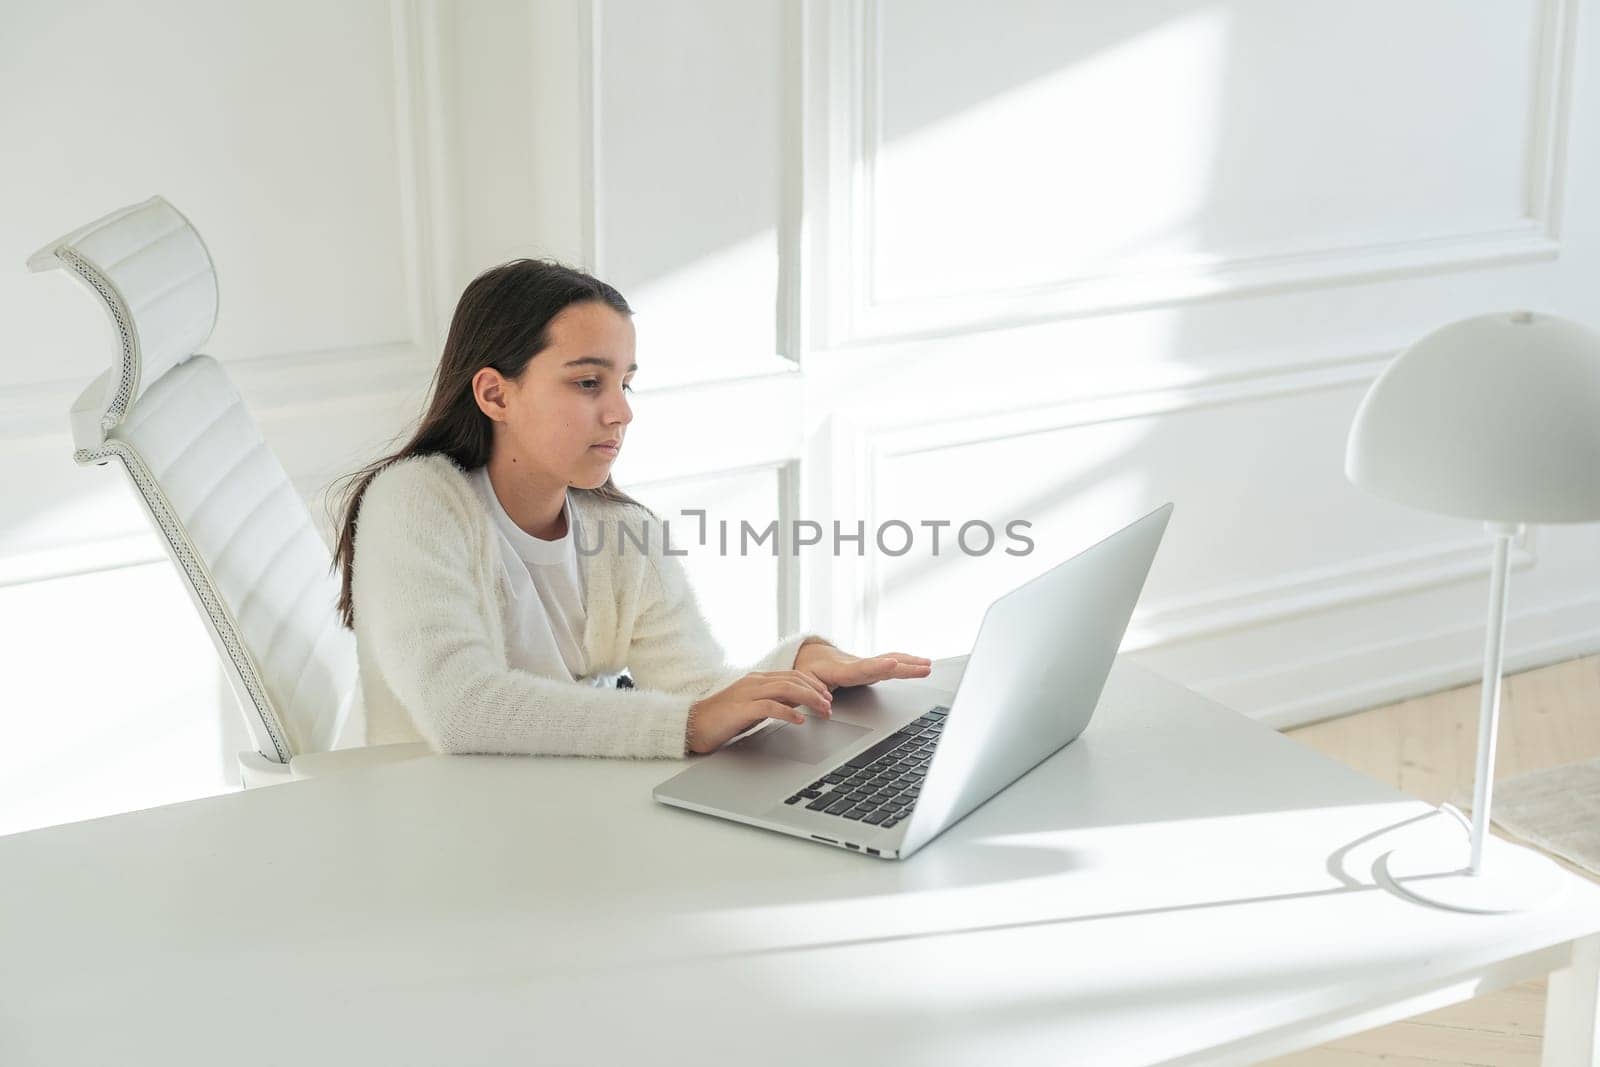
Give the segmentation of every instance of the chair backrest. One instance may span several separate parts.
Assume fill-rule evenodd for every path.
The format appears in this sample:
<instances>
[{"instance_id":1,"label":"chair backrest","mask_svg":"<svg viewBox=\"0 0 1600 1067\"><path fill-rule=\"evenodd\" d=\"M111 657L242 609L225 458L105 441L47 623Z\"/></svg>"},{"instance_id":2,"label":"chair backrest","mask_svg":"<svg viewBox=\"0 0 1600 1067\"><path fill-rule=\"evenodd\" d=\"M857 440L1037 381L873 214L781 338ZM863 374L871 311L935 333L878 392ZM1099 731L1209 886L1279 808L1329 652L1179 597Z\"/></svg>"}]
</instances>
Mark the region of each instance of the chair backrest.
<instances>
[{"instance_id":1,"label":"chair backrest","mask_svg":"<svg viewBox=\"0 0 1600 1067\"><path fill-rule=\"evenodd\" d=\"M33 270L63 268L100 298L116 328L120 350L115 364L86 388L70 413L79 464L121 463L162 538L215 642L259 753L282 764L302 753L330 750L341 734L357 691L354 637L339 624L330 557L307 508L217 361L195 352L210 335L217 313L217 282L209 253L188 220L159 196L113 213L47 246L28 261Z\"/></svg>"}]
</instances>

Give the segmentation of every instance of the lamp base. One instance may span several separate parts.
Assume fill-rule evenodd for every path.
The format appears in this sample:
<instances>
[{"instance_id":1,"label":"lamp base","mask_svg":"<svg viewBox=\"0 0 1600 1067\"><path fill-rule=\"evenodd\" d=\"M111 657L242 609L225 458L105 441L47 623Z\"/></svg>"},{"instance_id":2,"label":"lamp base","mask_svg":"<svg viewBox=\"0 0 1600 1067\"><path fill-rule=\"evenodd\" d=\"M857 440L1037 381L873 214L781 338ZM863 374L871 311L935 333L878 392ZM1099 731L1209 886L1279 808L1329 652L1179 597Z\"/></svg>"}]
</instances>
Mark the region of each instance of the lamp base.
<instances>
[{"instance_id":1,"label":"lamp base","mask_svg":"<svg viewBox=\"0 0 1600 1067\"><path fill-rule=\"evenodd\" d=\"M1470 822L1456 809L1446 803L1440 810L1462 824L1459 839L1453 831L1430 840L1414 840L1380 856L1374 865L1374 875L1385 888L1417 902L1457 911L1490 914L1533 910L1554 900L1566 887L1562 869L1549 858L1533 850L1490 835L1485 838L1483 862L1477 875L1470 873Z\"/></svg>"}]
</instances>

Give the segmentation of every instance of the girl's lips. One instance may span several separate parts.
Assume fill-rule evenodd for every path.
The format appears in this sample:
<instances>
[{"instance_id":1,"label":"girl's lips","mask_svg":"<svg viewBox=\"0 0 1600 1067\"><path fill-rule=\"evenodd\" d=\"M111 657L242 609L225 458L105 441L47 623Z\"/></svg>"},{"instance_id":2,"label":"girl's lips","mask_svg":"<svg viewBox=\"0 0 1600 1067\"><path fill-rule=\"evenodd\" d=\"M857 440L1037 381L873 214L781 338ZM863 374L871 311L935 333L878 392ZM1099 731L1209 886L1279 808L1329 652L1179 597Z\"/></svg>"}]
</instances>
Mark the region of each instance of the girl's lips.
<instances>
[{"instance_id":1,"label":"girl's lips","mask_svg":"<svg viewBox=\"0 0 1600 1067\"><path fill-rule=\"evenodd\" d=\"M610 445L594 445L592 448L614 456L619 454L620 446Z\"/></svg>"}]
</instances>

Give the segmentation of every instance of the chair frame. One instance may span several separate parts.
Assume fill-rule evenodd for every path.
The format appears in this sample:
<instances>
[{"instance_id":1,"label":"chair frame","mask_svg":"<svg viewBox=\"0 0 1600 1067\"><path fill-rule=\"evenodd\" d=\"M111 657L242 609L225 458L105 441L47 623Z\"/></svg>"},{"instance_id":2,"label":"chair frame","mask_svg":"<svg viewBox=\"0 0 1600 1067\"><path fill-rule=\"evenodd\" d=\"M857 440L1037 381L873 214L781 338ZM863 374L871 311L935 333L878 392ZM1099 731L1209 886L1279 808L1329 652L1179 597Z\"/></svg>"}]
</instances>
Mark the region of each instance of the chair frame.
<instances>
[{"instance_id":1,"label":"chair frame","mask_svg":"<svg viewBox=\"0 0 1600 1067\"><path fill-rule=\"evenodd\" d=\"M255 749L238 755L241 778L246 787L280 783L347 767L426 755L432 751L425 745L403 744L321 753L295 753L237 624L160 485L135 448L107 435L125 420L141 387L142 355L138 325L125 297L113 279L76 248L80 241L141 212L170 212L197 240L212 283L212 317L192 349L179 355L172 367L194 357L215 324L215 269L210 253L189 220L158 195L116 211L51 243L27 261L34 272L62 269L96 296L116 331L120 352L119 364L96 377L75 400L70 413L75 462L84 467L119 462L135 488L143 510L161 534L165 552L185 578L184 585L222 661L225 676L241 708ZM336 723L347 723L361 685L358 676L337 709ZM175 285L201 277L199 272Z\"/></svg>"}]
</instances>

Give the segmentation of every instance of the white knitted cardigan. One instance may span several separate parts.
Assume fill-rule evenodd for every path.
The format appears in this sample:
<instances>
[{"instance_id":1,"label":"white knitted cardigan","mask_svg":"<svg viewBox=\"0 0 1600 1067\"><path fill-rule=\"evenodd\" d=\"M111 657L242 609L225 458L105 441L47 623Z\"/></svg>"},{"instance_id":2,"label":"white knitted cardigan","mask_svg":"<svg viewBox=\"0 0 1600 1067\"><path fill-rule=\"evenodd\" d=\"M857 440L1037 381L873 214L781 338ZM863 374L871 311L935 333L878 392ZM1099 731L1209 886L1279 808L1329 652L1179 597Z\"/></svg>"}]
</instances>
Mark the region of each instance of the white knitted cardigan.
<instances>
[{"instance_id":1,"label":"white knitted cardigan","mask_svg":"<svg viewBox=\"0 0 1600 1067\"><path fill-rule=\"evenodd\" d=\"M578 554L587 603L583 643L592 675L629 670L637 687L618 689L550 678L509 666L503 613L508 593L490 519L463 471L447 456L436 454L399 460L372 479L357 513L351 595L368 744L424 740L438 752L674 758L687 754L686 727L690 705L753 670L790 670L806 634L789 635L751 667L731 667L705 621L678 557L663 554L662 523L639 507L607 501L581 489L571 495L586 552ZM604 523L604 549L593 552ZM618 538L619 519L633 536Z\"/></svg>"}]
</instances>

